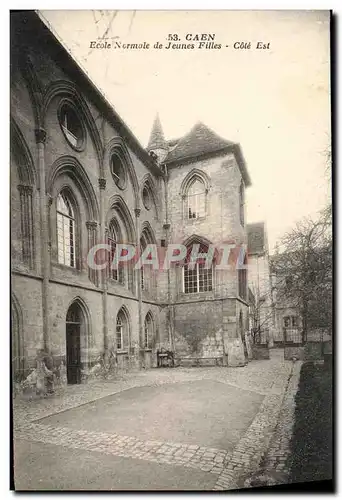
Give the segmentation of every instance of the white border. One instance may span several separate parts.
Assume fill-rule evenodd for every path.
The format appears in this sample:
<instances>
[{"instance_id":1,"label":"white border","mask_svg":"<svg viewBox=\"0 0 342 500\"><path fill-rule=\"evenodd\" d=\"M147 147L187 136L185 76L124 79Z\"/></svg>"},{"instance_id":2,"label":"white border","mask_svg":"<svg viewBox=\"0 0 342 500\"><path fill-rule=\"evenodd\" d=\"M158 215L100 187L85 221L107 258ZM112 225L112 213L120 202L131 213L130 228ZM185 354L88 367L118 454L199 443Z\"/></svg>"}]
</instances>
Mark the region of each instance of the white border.
<instances>
[{"instance_id":1,"label":"white border","mask_svg":"<svg viewBox=\"0 0 342 500\"><path fill-rule=\"evenodd\" d=\"M209 10L220 9L243 10L277 10L281 9L290 10L327 10L332 9L337 16L341 11L341 3L336 0L328 2L321 0L284 0L275 2L263 1L240 0L236 2L213 0L209 1L165 0L163 2L122 0L111 1L107 0L102 0L101 6L86 0L75 2L69 0L47 1L37 6L33 6L31 2L22 0L9 2L5 0L0 7L1 14L0 19L1 52L2 72L0 96L3 102L0 108L2 112L1 128L2 150L2 159L0 171L0 210L2 221L2 236L6 235L2 242L1 250L1 325L0 348L1 358L0 365L2 369L0 378L1 398L3 409L1 413L1 429L3 434L1 442L0 490L2 498L6 498L12 494L8 491L9 485L9 379L9 307L9 241L7 237L9 231L9 125L9 9L99 9L121 9L128 10L132 9L147 10ZM336 49L338 68L337 81L340 81L341 52ZM335 148L341 142L341 127L334 135ZM337 312L342 310L342 295L336 305ZM336 470L336 481L341 475L341 461L339 461L339 470ZM338 106L336 120L340 115L340 106ZM336 187L340 193L340 181ZM338 273L338 285L342 274ZM337 172L339 166L335 165L334 171ZM336 32L336 43L338 46L338 37ZM341 431L338 435L340 445ZM338 382L340 382L340 373L338 373ZM40 498L47 495L38 494ZM341 224L342 217L338 217ZM292 495L293 498L300 495Z\"/></svg>"}]
</instances>

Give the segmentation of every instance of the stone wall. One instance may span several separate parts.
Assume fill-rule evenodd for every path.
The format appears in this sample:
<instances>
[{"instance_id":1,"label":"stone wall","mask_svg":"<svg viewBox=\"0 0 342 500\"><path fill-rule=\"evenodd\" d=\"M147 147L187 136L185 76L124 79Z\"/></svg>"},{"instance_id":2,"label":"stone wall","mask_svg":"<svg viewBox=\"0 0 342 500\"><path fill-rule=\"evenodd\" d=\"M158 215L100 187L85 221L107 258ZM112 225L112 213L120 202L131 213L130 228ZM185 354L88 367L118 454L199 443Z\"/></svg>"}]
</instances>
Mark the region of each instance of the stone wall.
<instances>
[{"instance_id":1,"label":"stone wall","mask_svg":"<svg viewBox=\"0 0 342 500\"><path fill-rule=\"evenodd\" d=\"M120 307L125 306L129 323L130 353L120 355L120 367L128 366L132 355L139 366L155 366L157 349L162 346L171 347L174 339L176 352L183 356L195 354L205 358L220 358L232 366L244 364L245 357L238 320L240 308L245 321L248 306L238 299L238 282L236 268L215 274L214 291L190 297L182 292L182 276L180 267L155 273L150 291L143 290L140 297L140 272L133 272L132 286L108 280L108 288L103 286L104 280L100 272L92 273L87 266L88 249L95 243L101 243L114 211L124 225L126 241L139 244L142 228L149 226L154 240L159 246L161 239L179 242L194 235L208 239L215 244L229 241L246 242L245 228L241 226L239 212L239 191L241 175L233 154L221 155L170 169L166 189L161 170L147 158L142 150L127 133L113 110L104 112L103 100L49 34L41 27L41 36L35 29L25 38L15 37L11 55L11 120L15 132L11 146L11 218L12 290L20 318L17 322L20 347L28 365L33 365L37 348L44 346L58 359L66 358L66 314L73 301L80 301L86 317L87 329L81 340L82 363L89 365L103 352L106 338L109 347L115 347L116 319ZM75 202L76 224L75 252L77 264L75 268L58 263L58 251L56 202L58 194L65 188L69 189ZM181 184L193 168L201 169L208 178L207 213L203 220L185 220ZM81 149L72 147L64 135L58 116L61 103L64 98L73 104L84 128L84 140ZM121 188L114 182L110 164L112 147L117 144L123 149L125 182ZM23 259L22 214L29 218L31 245L31 265ZM143 348L144 320L148 311L154 318L154 336L151 349ZM142 190L147 179L152 185L153 203L147 208L143 205ZM30 24L23 22L18 33L24 33ZM166 191L168 196L169 221L166 221ZM165 222L170 223L170 235L166 226ZM26 182L24 191L19 187Z\"/></svg>"},{"instance_id":2,"label":"stone wall","mask_svg":"<svg viewBox=\"0 0 342 500\"><path fill-rule=\"evenodd\" d=\"M50 37L47 42L43 36L28 36L20 47L19 38L14 37L17 46L11 50L11 118L20 139L20 148L17 140L12 144L11 167L11 212L12 290L22 317L19 327L20 344L27 364L33 365L36 351L44 343L43 324L44 313L48 319L48 348L56 358L65 358L65 321L68 308L74 299L80 299L87 311L89 321L87 339L82 349L82 358L86 358L89 362L102 352L104 345L104 332L106 327L109 344L114 346L116 317L119 308L124 304L128 312L130 324L130 340L133 345L141 343L138 300L139 277L136 273L132 290L110 281L108 286L107 315L104 315L103 294L100 277L90 280L86 260L89 246L87 223L92 218L96 222L95 241L102 242L101 235L103 231L100 206L102 205L104 223L108 225L113 199L120 199L126 208L136 240L129 242L134 243L140 239L140 228L148 223L152 229L157 244L165 235L161 222L164 217L164 206L160 197L161 190L161 180L127 143L120 133L120 128L113 115L110 120L101 113L91 93L84 90L90 86L79 86L71 63L67 56L60 52L60 57L55 58L56 48ZM57 263L56 196L65 185L69 187L75 197L78 213L78 222L76 244L79 257L77 269ZM32 192L33 264L30 268L22 259L22 231L20 187L26 174L22 159L32 158L32 173L29 182ZM85 128L85 146L76 151L66 140L58 119L58 109L62 99L68 99L74 103ZM156 325L152 351L146 353L146 360L149 365L154 364L156 343L165 340L165 315L156 303L158 297L143 293L141 309L142 330L145 316L148 311L152 313ZM117 142L122 145L127 155L127 164L125 168L126 185L122 190L116 185L110 171L110 144ZM63 165L63 160L67 164L71 161L80 165L82 176L65 174L58 175L58 164ZM148 178L153 186L153 203L148 209L143 205L141 197L143 185ZM47 293L43 292L42 244L49 247ZM36 141L36 131L43 124L47 138L39 146ZM37 103L39 99L45 104L41 122L37 121ZM43 203L45 214L41 213L40 188L48 194ZM42 214L47 218L47 231L41 226ZM43 163L39 163L39 147L43 147ZM94 200L91 208L87 189L91 190ZM145 354L133 349L135 355L143 359ZM40 179L45 177L46 186L39 186ZM34 85L37 100L33 99L31 91ZM120 364L127 364L123 355ZM26 71L25 64L29 64L30 72ZM45 170L42 178L40 168ZM44 298L48 300L44 308ZM156 286L158 290L158 273Z\"/></svg>"}]
</instances>

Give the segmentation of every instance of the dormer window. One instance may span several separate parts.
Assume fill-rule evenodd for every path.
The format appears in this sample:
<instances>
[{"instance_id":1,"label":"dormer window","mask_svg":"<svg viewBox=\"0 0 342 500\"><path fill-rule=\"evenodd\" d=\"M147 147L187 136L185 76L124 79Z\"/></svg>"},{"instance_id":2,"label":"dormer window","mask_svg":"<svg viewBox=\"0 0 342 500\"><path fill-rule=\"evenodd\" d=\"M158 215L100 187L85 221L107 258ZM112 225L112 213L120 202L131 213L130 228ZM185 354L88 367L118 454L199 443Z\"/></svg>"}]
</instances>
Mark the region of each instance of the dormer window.
<instances>
[{"instance_id":1,"label":"dormer window","mask_svg":"<svg viewBox=\"0 0 342 500\"><path fill-rule=\"evenodd\" d=\"M61 107L59 113L59 117L60 125L67 142L71 145L73 149L81 150L84 144L85 136L85 130L79 117L75 109L68 103L64 103Z\"/></svg>"},{"instance_id":2,"label":"dormer window","mask_svg":"<svg viewBox=\"0 0 342 500\"><path fill-rule=\"evenodd\" d=\"M158 156L154 151L150 151L149 154L154 161L157 161L158 160Z\"/></svg>"}]
</instances>

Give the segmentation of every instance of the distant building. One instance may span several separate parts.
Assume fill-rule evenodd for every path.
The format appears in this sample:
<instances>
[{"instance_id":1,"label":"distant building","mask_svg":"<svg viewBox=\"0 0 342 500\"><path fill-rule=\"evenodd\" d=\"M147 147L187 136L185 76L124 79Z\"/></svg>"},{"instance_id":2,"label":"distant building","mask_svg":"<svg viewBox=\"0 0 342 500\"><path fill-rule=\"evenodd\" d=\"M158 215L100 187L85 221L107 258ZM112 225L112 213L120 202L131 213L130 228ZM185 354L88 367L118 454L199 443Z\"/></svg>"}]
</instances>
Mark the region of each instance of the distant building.
<instances>
[{"instance_id":1,"label":"distant building","mask_svg":"<svg viewBox=\"0 0 342 500\"><path fill-rule=\"evenodd\" d=\"M260 341L263 343L269 342L272 347L273 342L274 328L274 310L272 304L272 288L270 270L269 253L266 228L264 222L247 224L248 252L248 282L253 298L251 302L250 329L256 328L260 330Z\"/></svg>"},{"instance_id":2,"label":"distant building","mask_svg":"<svg viewBox=\"0 0 342 500\"><path fill-rule=\"evenodd\" d=\"M283 256L280 254L276 254L270 257L270 263L272 286L272 298L275 315L274 318L274 340L275 344L280 343L284 343L302 344L302 320L299 308L294 299L292 299L286 291L286 287L290 286L291 276L287 274L280 273L277 263Z\"/></svg>"}]
</instances>

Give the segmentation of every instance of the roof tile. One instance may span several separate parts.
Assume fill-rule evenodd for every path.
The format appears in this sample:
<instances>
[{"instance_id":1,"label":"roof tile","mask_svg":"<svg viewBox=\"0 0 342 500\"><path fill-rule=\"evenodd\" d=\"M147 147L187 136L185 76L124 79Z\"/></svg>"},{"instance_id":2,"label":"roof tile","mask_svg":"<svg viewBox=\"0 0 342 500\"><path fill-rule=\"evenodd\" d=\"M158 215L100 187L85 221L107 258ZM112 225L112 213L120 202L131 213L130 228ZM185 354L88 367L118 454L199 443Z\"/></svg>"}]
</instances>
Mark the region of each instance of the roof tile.
<instances>
[{"instance_id":1,"label":"roof tile","mask_svg":"<svg viewBox=\"0 0 342 500\"><path fill-rule=\"evenodd\" d=\"M197 156L203 154L216 152L234 144L234 143L220 137L204 124L199 122L192 128L190 132L178 141L176 145L169 153L166 159L166 162L171 162L185 158ZM174 145L172 140L172 146Z\"/></svg>"}]
</instances>

